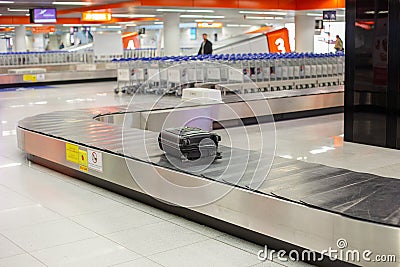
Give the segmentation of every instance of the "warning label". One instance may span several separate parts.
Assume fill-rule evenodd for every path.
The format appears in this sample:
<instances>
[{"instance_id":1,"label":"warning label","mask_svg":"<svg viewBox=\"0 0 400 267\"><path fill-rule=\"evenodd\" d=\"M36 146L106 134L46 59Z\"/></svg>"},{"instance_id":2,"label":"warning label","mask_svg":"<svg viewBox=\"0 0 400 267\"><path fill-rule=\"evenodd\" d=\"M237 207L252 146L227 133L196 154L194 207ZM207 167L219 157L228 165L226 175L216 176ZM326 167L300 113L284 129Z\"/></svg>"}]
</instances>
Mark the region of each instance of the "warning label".
<instances>
[{"instance_id":1,"label":"warning label","mask_svg":"<svg viewBox=\"0 0 400 267\"><path fill-rule=\"evenodd\" d=\"M88 157L88 168L99 172L103 172L102 153L98 151L88 149L87 155Z\"/></svg>"},{"instance_id":2,"label":"warning label","mask_svg":"<svg viewBox=\"0 0 400 267\"><path fill-rule=\"evenodd\" d=\"M66 160L77 164L79 163L79 149L78 145L70 144L71 143L66 143Z\"/></svg>"},{"instance_id":3,"label":"warning label","mask_svg":"<svg viewBox=\"0 0 400 267\"><path fill-rule=\"evenodd\" d=\"M84 172L88 172L88 167L84 166L80 166L80 170Z\"/></svg>"},{"instance_id":4,"label":"warning label","mask_svg":"<svg viewBox=\"0 0 400 267\"><path fill-rule=\"evenodd\" d=\"M79 160L80 170L86 172L88 172L88 159L87 152L84 150L79 150Z\"/></svg>"},{"instance_id":5,"label":"warning label","mask_svg":"<svg viewBox=\"0 0 400 267\"><path fill-rule=\"evenodd\" d=\"M83 150L79 150L79 165L84 166L88 167L86 166L88 166L88 161L87 152Z\"/></svg>"},{"instance_id":6,"label":"warning label","mask_svg":"<svg viewBox=\"0 0 400 267\"><path fill-rule=\"evenodd\" d=\"M38 81L37 80L37 76L32 74L24 74L23 77L23 81L34 82Z\"/></svg>"}]
</instances>

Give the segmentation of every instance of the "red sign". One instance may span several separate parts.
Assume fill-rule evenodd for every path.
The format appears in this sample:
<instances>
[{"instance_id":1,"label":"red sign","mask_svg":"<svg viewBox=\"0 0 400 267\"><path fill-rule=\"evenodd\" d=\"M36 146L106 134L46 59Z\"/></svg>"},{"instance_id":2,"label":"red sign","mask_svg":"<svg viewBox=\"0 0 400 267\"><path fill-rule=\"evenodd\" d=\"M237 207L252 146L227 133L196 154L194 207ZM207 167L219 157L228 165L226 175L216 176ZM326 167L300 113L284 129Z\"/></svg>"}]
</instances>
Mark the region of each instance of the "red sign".
<instances>
[{"instance_id":1,"label":"red sign","mask_svg":"<svg viewBox=\"0 0 400 267\"><path fill-rule=\"evenodd\" d=\"M289 40L289 35L287 27L282 29L266 33L266 35L268 42L269 52L272 53L284 53L291 52L291 50Z\"/></svg>"},{"instance_id":2,"label":"red sign","mask_svg":"<svg viewBox=\"0 0 400 267\"><path fill-rule=\"evenodd\" d=\"M133 32L131 33L126 33L122 35L123 47L125 49L131 49L140 48L140 41L138 37L138 33L137 32Z\"/></svg>"},{"instance_id":3,"label":"red sign","mask_svg":"<svg viewBox=\"0 0 400 267\"><path fill-rule=\"evenodd\" d=\"M40 27L32 27L31 30L33 34L40 33L47 33L54 32L56 31L56 27L54 26L44 26Z\"/></svg>"}]
</instances>

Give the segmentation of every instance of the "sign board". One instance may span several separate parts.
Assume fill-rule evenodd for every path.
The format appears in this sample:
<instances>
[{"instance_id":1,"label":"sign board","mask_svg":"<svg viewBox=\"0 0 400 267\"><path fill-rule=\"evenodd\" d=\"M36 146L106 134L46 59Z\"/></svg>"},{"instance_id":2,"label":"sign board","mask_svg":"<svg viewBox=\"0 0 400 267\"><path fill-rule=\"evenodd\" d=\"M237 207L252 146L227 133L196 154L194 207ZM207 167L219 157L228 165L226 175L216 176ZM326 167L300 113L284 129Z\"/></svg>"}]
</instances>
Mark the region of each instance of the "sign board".
<instances>
[{"instance_id":1,"label":"sign board","mask_svg":"<svg viewBox=\"0 0 400 267\"><path fill-rule=\"evenodd\" d=\"M214 22L210 23L206 22L200 22L198 23L197 24L197 28L217 28L219 29L223 27L223 23L219 22Z\"/></svg>"},{"instance_id":2,"label":"sign board","mask_svg":"<svg viewBox=\"0 0 400 267\"><path fill-rule=\"evenodd\" d=\"M324 26L323 21L324 20L315 20L315 29L318 30L322 30Z\"/></svg>"},{"instance_id":3,"label":"sign board","mask_svg":"<svg viewBox=\"0 0 400 267\"><path fill-rule=\"evenodd\" d=\"M102 154L101 152L89 149L88 150L88 168L99 172L103 172Z\"/></svg>"},{"instance_id":4,"label":"sign board","mask_svg":"<svg viewBox=\"0 0 400 267\"><path fill-rule=\"evenodd\" d=\"M33 34L42 33L47 33L54 32L56 31L56 27L54 26L49 26L35 27L35 26L31 28L31 30Z\"/></svg>"},{"instance_id":5,"label":"sign board","mask_svg":"<svg viewBox=\"0 0 400 267\"><path fill-rule=\"evenodd\" d=\"M37 75L33 74L24 74L23 77L23 81L28 82L37 82Z\"/></svg>"},{"instance_id":6,"label":"sign board","mask_svg":"<svg viewBox=\"0 0 400 267\"><path fill-rule=\"evenodd\" d=\"M268 44L269 52L272 53L284 53L291 52L290 44L289 39L289 33L287 28L282 29L266 33L267 41L268 39Z\"/></svg>"},{"instance_id":7,"label":"sign board","mask_svg":"<svg viewBox=\"0 0 400 267\"><path fill-rule=\"evenodd\" d=\"M131 33L126 33L122 35L123 47L125 49L131 49L140 48L140 41L138 37L138 33L136 32L129 32Z\"/></svg>"},{"instance_id":8,"label":"sign board","mask_svg":"<svg viewBox=\"0 0 400 267\"><path fill-rule=\"evenodd\" d=\"M87 12L82 12L82 21L86 21L99 22L111 21L112 17L112 16L111 12L101 12L85 11Z\"/></svg>"},{"instance_id":9,"label":"sign board","mask_svg":"<svg viewBox=\"0 0 400 267\"><path fill-rule=\"evenodd\" d=\"M56 15L56 9L54 8L35 8L29 10L30 14L30 22L33 23L55 23L57 22Z\"/></svg>"},{"instance_id":10,"label":"sign board","mask_svg":"<svg viewBox=\"0 0 400 267\"><path fill-rule=\"evenodd\" d=\"M66 143L66 160L71 162L74 163L78 164L79 162L79 149L78 145L70 144L71 143Z\"/></svg>"},{"instance_id":11,"label":"sign board","mask_svg":"<svg viewBox=\"0 0 400 267\"><path fill-rule=\"evenodd\" d=\"M330 11L323 11L323 20L336 21L336 11L332 10Z\"/></svg>"}]
</instances>

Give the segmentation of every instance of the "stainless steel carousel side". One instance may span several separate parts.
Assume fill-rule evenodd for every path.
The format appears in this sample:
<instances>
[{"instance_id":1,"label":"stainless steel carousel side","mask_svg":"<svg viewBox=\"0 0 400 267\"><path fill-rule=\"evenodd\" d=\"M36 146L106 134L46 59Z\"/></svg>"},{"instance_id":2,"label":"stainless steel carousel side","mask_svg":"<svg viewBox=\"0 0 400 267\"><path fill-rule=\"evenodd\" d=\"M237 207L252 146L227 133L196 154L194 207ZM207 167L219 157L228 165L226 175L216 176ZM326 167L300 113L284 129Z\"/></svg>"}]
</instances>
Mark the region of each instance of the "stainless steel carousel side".
<instances>
[{"instance_id":1,"label":"stainless steel carousel side","mask_svg":"<svg viewBox=\"0 0 400 267\"><path fill-rule=\"evenodd\" d=\"M172 104L152 113L148 108L126 109L126 107L108 107L99 109L53 112L24 119L18 124L18 147L27 153L31 160L50 166L54 165L66 170L71 170L78 176L90 176L93 181L104 181L134 193L149 195L149 191L136 182L145 178L151 189L151 197L172 206L187 202L188 198L193 198L193 203L208 203L203 205L194 205L184 208L188 211L211 218L302 248L319 252L326 255L329 248L337 249L337 240L346 239L349 245L343 251L371 251L375 254L387 255L400 251L400 227L377 222L363 220L320 209L264 192L238 186L170 168L155 161L152 162L128 155L124 149L124 142L131 142L132 147L143 132L147 133L145 138L155 139L163 121L175 105ZM337 107L342 104L343 91L333 93L314 95L306 95L287 98L277 97L267 100L274 115L316 109ZM222 121L228 121L236 118L231 115L230 110L234 110L242 118L267 116L272 114L263 114L260 106L265 105L265 99L255 99L244 102L232 102L222 106L214 105L215 116ZM67 157L68 146L72 146L84 153L95 151L101 154L102 160L101 171L92 168L84 168ZM165 179L174 184L182 184L188 187L211 186L212 190L192 195L184 194L171 198L172 192L160 186L159 179ZM376 262L363 259L359 260L351 258L341 258L342 262L365 266L376 266ZM203 106L186 106L175 110L178 119L181 114L184 121L188 110L210 108ZM228 192L223 197L211 202L207 200L216 192ZM123 140L123 127L129 128L129 134L134 137L130 140ZM383 266L400 266L400 261L387 263ZM163 151L157 151L153 153L158 160ZM276 168L284 168L284 163L276 162ZM122 127L123 116L127 114L128 118ZM170 203L172 199L176 199L175 203Z\"/></svg>"}]
</instances>

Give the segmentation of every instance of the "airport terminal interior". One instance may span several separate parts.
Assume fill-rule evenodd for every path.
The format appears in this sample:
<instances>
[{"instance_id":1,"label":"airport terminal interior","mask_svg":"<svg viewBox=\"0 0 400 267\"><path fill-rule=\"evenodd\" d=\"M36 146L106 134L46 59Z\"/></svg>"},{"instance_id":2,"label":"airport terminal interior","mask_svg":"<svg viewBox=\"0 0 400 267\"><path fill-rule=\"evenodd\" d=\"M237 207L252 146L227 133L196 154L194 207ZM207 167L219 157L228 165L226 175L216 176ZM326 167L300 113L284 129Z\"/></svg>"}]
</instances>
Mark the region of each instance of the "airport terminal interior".
<instances>
[{"instance_id":1,"label":"airport terminal interior","mask_svg":"<svg viewBox=\"0 0 400 267\"><path fill-rule=\"evenodd\" d=\"M0 266L273 266L400 266L400 65L399 38L400 4L395 1L335 0L304 1L296 0L236 0L232 1L210 0L102 0L38 1L0 1Z\"/></svg>"}]
</instances>

